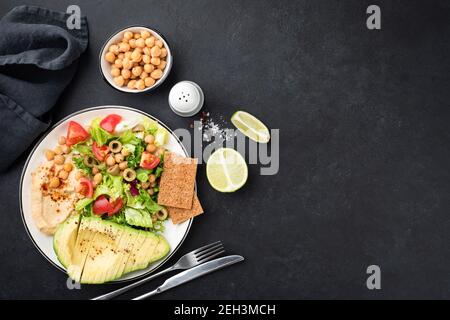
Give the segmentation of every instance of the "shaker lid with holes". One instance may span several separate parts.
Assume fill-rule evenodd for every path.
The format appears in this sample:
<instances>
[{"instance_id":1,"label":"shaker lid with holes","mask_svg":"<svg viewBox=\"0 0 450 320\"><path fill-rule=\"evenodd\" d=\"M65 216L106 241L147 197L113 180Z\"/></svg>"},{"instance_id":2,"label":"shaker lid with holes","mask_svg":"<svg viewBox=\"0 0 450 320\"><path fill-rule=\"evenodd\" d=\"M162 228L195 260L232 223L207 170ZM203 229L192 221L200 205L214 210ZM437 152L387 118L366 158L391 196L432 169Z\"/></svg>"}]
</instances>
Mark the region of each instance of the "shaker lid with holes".
<instances>
[{"instance_id":1,"label":"shaker lid with holes","mask_svg":"<svg viewBox=\"0 0 450 320\"><path fill-rule=\"evenodd\" d=\"M177 114L184 117L189 117L194 115L199 112L203 105L204 101L204 95L202 90L199 85L191 81L181 81L174 85L170 91L168 99L170 108Z\"/></svg>"}]
</instances>

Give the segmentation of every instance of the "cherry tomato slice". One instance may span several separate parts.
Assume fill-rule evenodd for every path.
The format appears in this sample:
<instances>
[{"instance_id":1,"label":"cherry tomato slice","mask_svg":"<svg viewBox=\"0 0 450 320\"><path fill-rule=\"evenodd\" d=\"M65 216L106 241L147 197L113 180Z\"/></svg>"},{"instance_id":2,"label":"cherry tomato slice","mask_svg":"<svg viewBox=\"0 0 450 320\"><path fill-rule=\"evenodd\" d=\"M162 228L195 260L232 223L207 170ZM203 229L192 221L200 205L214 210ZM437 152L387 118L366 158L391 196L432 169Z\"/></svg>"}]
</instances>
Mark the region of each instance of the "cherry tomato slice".
<instances>
[{"instance_id":1,"label":"cherry tomato slice","mask_svg":"<svg viewBox=\"0 0 450 320\"><path fill-rule=\"evenodd\" d=\"M91 181L87 178L86 177L82 177L81 179L80 177L79 184L80 185L83 195L88 198L92 198L93 194L93 185Z\"/></svg>"},{"instance_id":2,"label":"cherry tomato slice","mask_svg":"<svg viewBox=\"0 0 450 320\"><path fill-rule=\"evenodd\" d=\"M112 208L112 210L108 212L108 216L111 216L119 212L123 205L123 201L122 198L118 198L118 199L111 203L110 201Z\"/></svg>"},{"instance_id":3,"label":"cherry tomato slice","mask_svg":"<svg viewBox=\"0 0 450 320\"><path fill-rule=\"evenodd\" d=\"M111 114L107 116L100 122L100 127L105 130L111 133L114 132L115 128L120 121L121 121L122 117L116 114Z\"/></svg>"},{"instance_id":4,"label":"cherry tomato slice","mask_svg":"<svg viewBox=\"0 0 450 320\"><path fill-rule=\"evenodd\" d=\"M74 121L70 121L68 127L66 141L66 145L69 146L76 144L85 140L89 137L89 133L78 123Z\"/></svg>"},{"instance_id":5,"label":"cherry tomato slice","mask_svg":"<svg viewBox=\"0 0 450 320\"><path fill-rule=\"evenodd\" d=\"M105 157L108 152L108 146L105 145L100 147L94 140L92 147L92 150L95 157L97 159L100 161L104 161Z\"/></svg>"},{"instance_id":6,"label":"cherry tomato slice","mask_svg":"<svg viewBox=\"0 0 450 320\"><path fill-rule=\"evenodd\" d=\"M151 169L156 168L160 161L160 158L155 155L150 153L146 151L144 151L141 156L141 160L140 165L141 167L147 169Z\"/></svg>"},{"instance_id":7,"label":"cherry tomato slice","mask_svg":"<svg viewBox=\"0 0 450 320\"><path fill-rule=\"evenodd\" d=\"M103 214L111 212L113 209L113 207L107 198L103 195L100 195L96 200L93 205L93 213L99 215L103 215Z\"/></svg>"}]
</instances>

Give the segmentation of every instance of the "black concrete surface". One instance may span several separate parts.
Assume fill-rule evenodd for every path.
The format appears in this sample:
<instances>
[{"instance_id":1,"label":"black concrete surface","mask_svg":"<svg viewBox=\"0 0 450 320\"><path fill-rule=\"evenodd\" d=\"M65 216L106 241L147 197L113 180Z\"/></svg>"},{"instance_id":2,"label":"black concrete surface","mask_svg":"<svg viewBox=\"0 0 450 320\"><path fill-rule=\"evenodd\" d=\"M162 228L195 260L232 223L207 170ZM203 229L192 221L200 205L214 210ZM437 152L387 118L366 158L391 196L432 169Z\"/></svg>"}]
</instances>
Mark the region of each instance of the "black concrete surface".
<instances>
[{"instance_id":1,"label":"black concrete surface","mask_svg":"<svg viewBox=\"0 0 450 320\"><path fill-rule=\"evenodd\" d=\"M89 21L90 43L73 82L61 97L53 113L54 121L85 107L109 104L132 106L147 111L174 128L189 128L193 120L179 117L170 111L166 101L170 87L178 81L188 79L197 82L205 91L206 105L213 119L228 119L236 109L244 109L256 115L270 127L280 129L280 170L276 176L260 176L260 165L250 165L248 183L238 192L229 195L215 192L206 181L204 164L199 167L197 190L207 213L195 220L185 244L176 256L214 240L221 239L230 252L242 254L246 259L244 263L200 279L161 295L156 299L312 299L359 298L363 299L450 298L450 80L450 5L445 1L197 1L81 1L32 0L25 2L65 11L68 5L78 3ZM83 285L81 290L67 290L66 275L57 270L41 256L27 236L19 213L18 190L20 175L26 157L25 153L10 170L0 175L0 298L67 299L89 298L119 286L115 285L91 286ZM155 27L167 37L174 52L174 67L169 79L153 93L132 96L115 91L103 81L98 70L98 54L103 42L114 30L132 24L143 24ZM378 3L382 12L382 30L366 29L366 7ZM381 267L381 290L368 290L366 286L366 268L373 263ZM150 290L162 282L162 277L123 297L131 297ZM0 15L23 2L1 0Z\"/></svg>"}]
</instances>

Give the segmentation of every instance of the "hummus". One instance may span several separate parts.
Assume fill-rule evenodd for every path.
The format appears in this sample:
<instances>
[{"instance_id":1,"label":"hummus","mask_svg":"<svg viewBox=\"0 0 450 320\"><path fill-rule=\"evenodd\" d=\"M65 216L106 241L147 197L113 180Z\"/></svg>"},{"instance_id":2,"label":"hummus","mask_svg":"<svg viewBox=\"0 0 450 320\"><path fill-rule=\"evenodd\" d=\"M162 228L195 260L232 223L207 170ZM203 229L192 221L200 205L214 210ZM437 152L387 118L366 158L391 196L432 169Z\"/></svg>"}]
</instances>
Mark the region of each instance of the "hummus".
<instances>
[{"instance_id":1,"label":"hummus","mask_svg":"<svg viewBox=\"0 0 450 320\"><path fill-rule=\"evenodd\" d=\"M48 185L50 178L58 175L59 171L64 169L62 165L57 165L52 161L47 161L37 168L32 174L32 190L31 195L32 217L38 229L42 232L48 235L53 235L58 225L67 219L71 214L75 213L74 207L77 197L75 189L76 183L75 177L77 169L72 170L67 179L63 181L59 187L51 189Z\"/></svg>"}]
</instances>

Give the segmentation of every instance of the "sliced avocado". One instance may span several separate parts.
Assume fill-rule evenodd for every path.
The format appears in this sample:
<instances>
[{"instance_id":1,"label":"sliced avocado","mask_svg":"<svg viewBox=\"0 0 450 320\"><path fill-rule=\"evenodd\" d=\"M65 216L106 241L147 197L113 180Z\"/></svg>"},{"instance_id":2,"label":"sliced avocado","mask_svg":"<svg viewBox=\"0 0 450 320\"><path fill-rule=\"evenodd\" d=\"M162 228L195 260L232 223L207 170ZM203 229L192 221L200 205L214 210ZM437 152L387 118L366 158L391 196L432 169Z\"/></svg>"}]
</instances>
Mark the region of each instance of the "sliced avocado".
<instances>
[{"instance_id":1,"label":"sliced avocado","mask_svg":"<svg viewBox=\"0 0 450 320\"><path fill-rule=\"evenodd\" d=\"M80 223L80 215L75 215L70 217L65 221L59 225L54 236L53 241L53 247L56 255L61 264L66 268L70 264L71 260L71 256L75 246L79 227Z\"/></svg>"},{"instance_id":2,"label":"sliced avocado","mask_svg":"<svg viewBox=\"0 0 450 320\"><path fill-rule=\"evenodd\" d=\"M157 246L154 252L153 253L151 258L149 262L150 263L160 260L168 254L170 250L170 246L166 239L163 236L159 235L158 234L159 241Z\"/></svg>"},{"instance_id":3,"label":"sliced avocado","mask_svg":"<svg viewBox=\"0 0 450 320\"><path fill-rule=\"evenodd\" d=\"M96 224L92 227L95 233L95 237L91 241L91 247L82 272L81 283L103 283L109 281L112 273L115 274L114 270L120 257L117 250L123 236L124 232L118 225L107 221L98 220Z\"/></svg>"},{"instance_id":4,"label":"sliced avocado","mask_svg":"<svg viewBox=\"0 0 450 320\"><path fill-rule=\"evenodd\" d=\"M96 233L93 227L96 223L97 218L87 218L83 217L80 222L77 239L71 256L71 261L67 268L67 272L72 279L80 283L82 273L86 260L88 254L91 246L91 242L94 237Z\"/></svg>"},{"instance_id":5,"label":"sliced avocado","mask_svg":"<svg viewBox=\"0 0 450 320\"><path fill-rule=\"evenodd\" d=\"M76 281L83 283L103 283L117 279L129 272L145 268L152 262L160 259L168 253L170 249L169 245L163 237L150 232L139 230L95 217L82 217L79 222L78 233L75 238L76 231L64 232L67 227L62 227L55 245L55 250L62 257L63 247L67 247L66 252L63 259L66 263L69 276ZM75 222L70 224L75 231ZM71 237L61 235L71 233Z\"/></svg>"}]
</instances>

